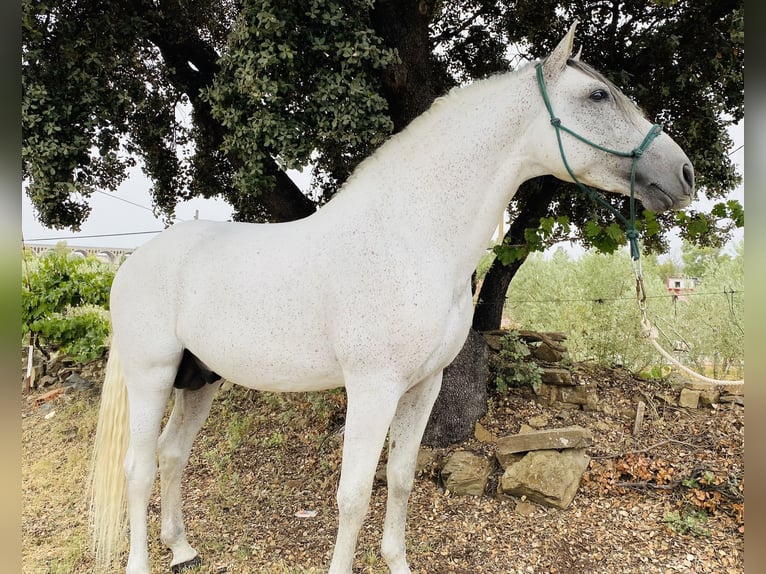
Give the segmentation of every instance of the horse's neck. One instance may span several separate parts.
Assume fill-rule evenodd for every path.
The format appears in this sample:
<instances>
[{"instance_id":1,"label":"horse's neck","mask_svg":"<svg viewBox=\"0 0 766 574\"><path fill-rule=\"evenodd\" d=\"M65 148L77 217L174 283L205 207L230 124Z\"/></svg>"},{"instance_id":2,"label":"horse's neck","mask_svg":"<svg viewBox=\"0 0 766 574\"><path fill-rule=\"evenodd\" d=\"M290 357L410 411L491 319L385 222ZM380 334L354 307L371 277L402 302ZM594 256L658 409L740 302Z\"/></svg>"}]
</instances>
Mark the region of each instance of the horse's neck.
<instances>
[{"instance_id":1,"label":"horse's neck","mask_svg":"<svg viewBox=\"0 0 766 574\"><path fill-rule=\"evenodd\" d=\"M529 89L528 82L519 77L499 77L465 89L465 93L451 94L387 143L363 163L337 198L339 207L358 205L375 220L366 222L381 230L395 229L398 237L410 237L412 244L428 243L429 250L444 254L456 267L456 273L470 275L485 249L510 199L523 181L536 175L525 160L524 136L528 114L521 108L532 99L521 92Z\"/></svg>"}]
</instances>

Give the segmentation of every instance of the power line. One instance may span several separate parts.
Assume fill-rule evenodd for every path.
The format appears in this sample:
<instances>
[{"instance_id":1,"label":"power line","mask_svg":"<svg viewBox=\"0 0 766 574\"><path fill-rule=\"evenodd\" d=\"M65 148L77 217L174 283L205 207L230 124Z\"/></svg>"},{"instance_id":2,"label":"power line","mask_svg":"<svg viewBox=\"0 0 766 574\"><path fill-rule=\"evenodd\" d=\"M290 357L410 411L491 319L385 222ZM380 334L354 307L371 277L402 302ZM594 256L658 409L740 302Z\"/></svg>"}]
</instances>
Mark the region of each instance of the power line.
<instances>
[{"instance_id":1,"label":"power line","mask_svg":"<svg viewBox=\"0 0 766 574\"><path fill-rule=\"evenodd\" d=\"M148 231L130 232L107 234L80 235L64 237L36 238L26 239L30 242L37 241L61 241L85 238L96 238L117 237L139 235L159 233L164 230L158 230L156 231ZM146 210L154 213L153 209L144 205L137 203L114 194L105 192L101 190L94 191L112 199L118 200ZM183 221L179 218L175 218L175 221Z\"/></svg>"},{"instance_id":2,"label":"power line","mask_svg":"<svg viewBox=\"0 0 766 574\"><path fill-rule=\"evenodd\" d=\"M158 230L154 231L145 231L131 232L107 234L80 235L64 237L31 238L26 240L27 242L46 241L59 241L73 239L92 238L116 237L159 233L165 230Z\"/></svg>"},{"instance_id":3,"label":"power line","mask_svg":"<svg viewBox=\"0 0 766 574\"><path fill-rule=\"evenodd\" d=\"M601 303L617 301L636 301L636 296L628 297L606 297L582 299L559 299L537 300L518 300L508 299L505 301L509 304L546 303L561 303L582 302ZM683 297L691 297L715 295L725 295L727 296L740 293L744 293L744 290L727 290L719 292L706 292L684 293ZM670 294L665 295L649 295L646 299L658 299L675 297L678 295Z\"/></svg>"},{"instance_id":4,"label":"power line","mask_svg":"<svg viewBox=\"0 0 766 574\"><path fill-rule=\"evenodd\" d=\"M96 190L96 192L101 194L107 197L121 201L127 203L154 213L153 209L144 205L134 202L114 194L115 193L108 193L101 190Z\"/></svg>"}]
</instances>

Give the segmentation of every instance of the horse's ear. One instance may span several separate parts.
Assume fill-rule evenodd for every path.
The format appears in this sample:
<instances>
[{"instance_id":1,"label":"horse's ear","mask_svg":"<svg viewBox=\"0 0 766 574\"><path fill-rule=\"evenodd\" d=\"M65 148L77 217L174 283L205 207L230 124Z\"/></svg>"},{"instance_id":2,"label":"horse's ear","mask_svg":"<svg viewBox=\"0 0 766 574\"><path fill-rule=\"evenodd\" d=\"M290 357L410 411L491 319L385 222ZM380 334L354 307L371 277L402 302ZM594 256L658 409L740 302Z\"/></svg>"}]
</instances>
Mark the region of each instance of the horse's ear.
<instances>
[{"instance_id":1,"label":"horse's ear","mask_svg":"<svg viewBox=\"0 0 766 574\"><path fill-rule=\"evenodd\" d=\"M574 55L572 59L579 62L581 58L582 52L582 45L581 45L578 50L576 54Z\"/></svg>"},{"instance_id":2,"label":"horse's ear","mask_svg":"<svg viewBox=\"0 0 766 574\"><path fill-rule=\"evenodd\" d=\"M565 69L567 62L571 55L573 47L575 29L579 21L575 20L567 33L550 55L543 61L543 73L547 83L553 83L558 77L561 72Z\"/></svg>"}]
</instances>

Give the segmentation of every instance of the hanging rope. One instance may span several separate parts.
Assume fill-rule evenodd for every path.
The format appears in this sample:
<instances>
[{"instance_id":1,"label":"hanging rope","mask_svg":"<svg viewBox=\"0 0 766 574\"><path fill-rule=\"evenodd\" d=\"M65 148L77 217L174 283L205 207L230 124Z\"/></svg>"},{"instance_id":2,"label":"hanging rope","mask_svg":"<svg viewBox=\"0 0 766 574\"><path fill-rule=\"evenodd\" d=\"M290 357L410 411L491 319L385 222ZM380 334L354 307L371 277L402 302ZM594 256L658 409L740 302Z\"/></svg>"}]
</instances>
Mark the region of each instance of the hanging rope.
<instances>
[{"instance_id":1,"label":"hanging rope","mask_svg":"<svg viewBox=\"0 0 766 574\"><path fill-rule=\"evenodd\" d=\"M666 359L685 373L701 381L721 386L741 385L744 384L744 379L736 380L722 380L708 377L698 373L687 367L680 362L659 343L659 329L652 325L648 317L647 312L646 296L643 279L642 271L640 261L636 260L633 265L634 273L636 277L636 289L638 306L641 313L641 335L648 340L657 351Z\"/></svg>"}]
</instances>

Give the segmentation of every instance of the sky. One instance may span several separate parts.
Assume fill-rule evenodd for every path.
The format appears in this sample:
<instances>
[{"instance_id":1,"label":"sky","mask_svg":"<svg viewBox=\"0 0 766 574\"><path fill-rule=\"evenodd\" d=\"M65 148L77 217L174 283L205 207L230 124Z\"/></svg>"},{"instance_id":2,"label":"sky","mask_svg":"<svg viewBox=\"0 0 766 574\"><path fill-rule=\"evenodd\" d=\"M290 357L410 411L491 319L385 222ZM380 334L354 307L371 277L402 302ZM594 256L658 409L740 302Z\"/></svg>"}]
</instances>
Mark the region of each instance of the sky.
<instances>
[{"instance_id":1,"label":"sky","mask_svg":"<svg viewBox=\"0 0 766 574\"><path fill-rule=\"evenodd\" d=\"M40 224L28 196L22 190L22 232L24 241L28 243L54 245L59 241L65 241L72 246L135 248L152 238L164 227L162 220L154 217L149 193L150 183L138 166L131 170L129 178L114 192L98 192L93 194L90 200L92 210L90 216L77 233L67 230L49 229ZM210 200L196 198L179 204L176 210L176 220L204 219L224 221L230 219L232 208L222 200ZM730 134L734 142L732 158L743 179L742 183L727 199L738 199L744 206L744 121L730 128ZM301 190L307 190L310 183L310 173L308 169L302 172L292 171L288 173ZM676 237L671 243L671 257L680 261L680 240ZM706 208L713 202L696 201L690 208ZM740 229L736 231L734 244L744 237L744 230ZM576 255L582 248L564 245Z\"/></svg>"}]
</instances>

